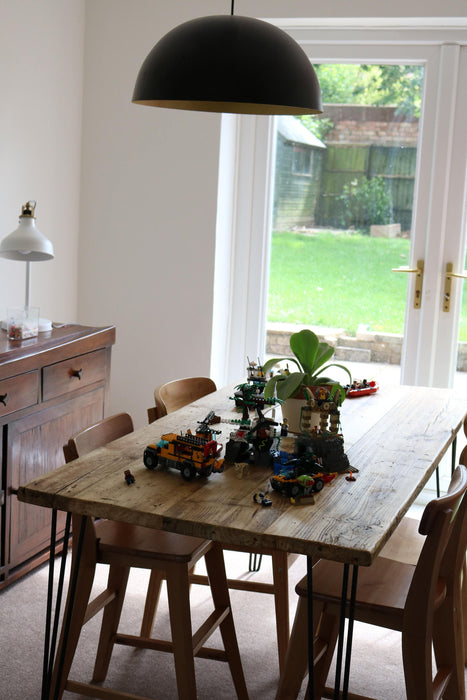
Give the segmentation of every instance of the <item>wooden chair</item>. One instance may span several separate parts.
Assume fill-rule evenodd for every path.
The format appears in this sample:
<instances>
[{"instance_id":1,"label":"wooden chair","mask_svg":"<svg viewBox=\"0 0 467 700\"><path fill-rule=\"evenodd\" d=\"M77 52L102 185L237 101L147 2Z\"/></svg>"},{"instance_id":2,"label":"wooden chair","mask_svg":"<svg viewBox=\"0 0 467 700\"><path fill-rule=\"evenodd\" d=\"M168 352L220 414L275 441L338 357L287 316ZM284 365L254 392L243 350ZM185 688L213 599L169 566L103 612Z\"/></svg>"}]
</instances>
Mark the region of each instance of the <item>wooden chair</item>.
<instances>
[{"instance_id":1,"label":"wooden chair","mask_svg":"<svg viewBox=\"0 0 467 700\"><path fill-rule=\"evenodd\" d=\"M190 378L179 379L159 385L154 391L154 397L155 405L147 409L149 424L170 412L177 410L196 400L213 392L217 389L215 382L211 379L207 377L188 377Z\"/></svg>"},{"instance_id":2,"label":"wooden chair","mask_svg":"<svg viewBox=\"0 0 467 700\"><path fill-rule=\"evenodd\" d=\"M371 566L359 568L355 613L356 620L402 632L402 647L407 700L425 700L442 697L448 700L461 700L465 697L462 628L459 612L461 608L461 575L467 543L467 468L459 465L453 476L448 495L430 502L425 508L418 530L425 539L416 566L379 556ZM313 568L313 593L315 681L315 697L329 696L325 684L337 640L339 624L342 566L335 562L319 560ZM305 577L296 587L299 599L284 671L275 700L296 699L307 668L307 582ZM432 643L435 653L437 672L432 681Z\"/></svg>"},{"instance_id":3,"label":"wooden chair","mask_svg":"<svg viewBox=\"0 0 467 700\"><path fill-rule=\"evenodd\" d=\"M286 552L262 548L235 547L229 544L224 546L225 550L245 552L256 557L267 555L272 557L273 583L228 578L228 588L253 592L274 594L275 608L279 666L281 671L284 662L290 635L288 584L288 569L295 559L297 555L290 555ZM160 417L176 410L199 398L216 390L216 385L211 379L204 377L196 377L171 381L156 388L154 394L155 406L148 410L149 423L154 416ZM207 584L209 579L205 576L192 573L190 578L193 583L202 584Z\"/></svg>"},{"instance_id":4,"label":"wooden chair","mask_svg":"<svg viewBox=\"0 0 467 700\"><path fill-rule=\"evenodd\" d=\"M221 546L208 540L165 532L114 521L85 519L73 515L73 576L78 543L82 537L82 554L77 577L77 585L67 642L64 646L64 624L58 649L52 680L52 691L57 685L57 675L63 648L63 670L58 696L52 693L49 697L61 697L64 690L91 697L134 698L138 696L67 679L83 625L104 607L99 642L94 667L93 682L102 682L106 677L114 643L172 652L174 656L178 693L183 700L196 698L194 656L228 661L238 698L248 698L231 610ZM162 578L167 580L168 599L172 641L154 639L148 634L131 635L118 633L118 627L129 573L132 566L152 570L146 607L154 614ZM116 414L72 437L65 448L65 459L69 461L132 431L133 425L129 414ZM215 609L194 635L192 633L189 594L189 572L204 555ZM109 564L108 587L90 603L90 595L97 563ZM203 645L218 627L226 650L208 648ZM153 619L147 622L152 630Z\"/></svg>"}]
</instances>

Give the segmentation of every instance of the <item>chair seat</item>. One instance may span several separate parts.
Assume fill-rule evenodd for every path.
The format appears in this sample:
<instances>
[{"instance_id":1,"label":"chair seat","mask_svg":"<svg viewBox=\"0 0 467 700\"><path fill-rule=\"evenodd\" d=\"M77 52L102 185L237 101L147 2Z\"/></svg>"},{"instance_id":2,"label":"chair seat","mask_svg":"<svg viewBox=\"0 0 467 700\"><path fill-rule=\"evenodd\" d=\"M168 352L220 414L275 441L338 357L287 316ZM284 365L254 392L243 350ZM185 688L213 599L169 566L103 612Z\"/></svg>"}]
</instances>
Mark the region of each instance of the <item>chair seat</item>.
<instances>
[{"instance_id":1,"label":"chair seat","mask_svg":"<svg viewBox=\"0 0 467 700\"><path fill-rule=\"evenodd\" d=\"M103 556L114 553L132 560L148 558L147 568L151 568L151 561L158 560L169 562L187 563L194 559L195 561L204 555L210 546L210 541L205 539L156 530L126 523L104 520L100 520L95 523L96 534L99 541L99 550Z\"/></svg>"},{"instance_id":2,"label":"chair seat","mask_svg":"<svg viewBox=\"0 0 467 700\"><path fill-rule=\"evenodd\" d=\"M386 544L380 552L380 556L404 563L416 565L420 555L425 539L419 532L420 521L414 518L404 517Z\"/></svg>"},{"instance_id":3,"label":"chair seat","mask_svg":"<svg viewBox=\"0 0 467 700\"><path fill-rule=\"evenodd\" d=\"M355 609L355 619L366 623L366 612L373 622L378 614L378 625L392 629L401 630L405 604L415 569L415 565L398 562L379 556L370 567L359 567ZM333 561L319 560L313 568L313 595L315 599L340 606L342 579L342 564ZM438 581L435 599L435 610L444 599L446 593L444 582ZM303 597L307 595L307 580L305 576L296 586L296 593Z\"/></svg>"}]
</instances>

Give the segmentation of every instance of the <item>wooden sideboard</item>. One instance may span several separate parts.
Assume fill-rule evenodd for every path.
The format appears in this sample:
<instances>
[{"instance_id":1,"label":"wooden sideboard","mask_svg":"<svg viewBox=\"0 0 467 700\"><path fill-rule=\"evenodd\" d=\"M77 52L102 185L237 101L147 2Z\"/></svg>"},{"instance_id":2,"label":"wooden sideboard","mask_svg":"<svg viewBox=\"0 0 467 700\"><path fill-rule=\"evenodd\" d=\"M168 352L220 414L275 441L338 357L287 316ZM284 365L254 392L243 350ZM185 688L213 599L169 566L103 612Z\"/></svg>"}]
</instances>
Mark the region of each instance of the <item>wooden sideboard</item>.
<instances>
[{"instance_id":1,"label":"wooden sideboard","mask_svg":"<svg viewBox=\"0 0 467 700\"><path fill-rule=\"evenodd\" d=\"M47 547L50 540L50 512L46 509L19 502L16 496L18 486L54 469L64 463L63 446L71 435L103 417L108 407L111 349L115 341L115 327L98 328L75 325L65 325L31 339L20 341L8 341L5 330L0 331L0 449L1 457L0 490L0 590L42 562L48 556ZM61 514L57 527L63 529L65 515Z\"/></svg>"}]
</instances>

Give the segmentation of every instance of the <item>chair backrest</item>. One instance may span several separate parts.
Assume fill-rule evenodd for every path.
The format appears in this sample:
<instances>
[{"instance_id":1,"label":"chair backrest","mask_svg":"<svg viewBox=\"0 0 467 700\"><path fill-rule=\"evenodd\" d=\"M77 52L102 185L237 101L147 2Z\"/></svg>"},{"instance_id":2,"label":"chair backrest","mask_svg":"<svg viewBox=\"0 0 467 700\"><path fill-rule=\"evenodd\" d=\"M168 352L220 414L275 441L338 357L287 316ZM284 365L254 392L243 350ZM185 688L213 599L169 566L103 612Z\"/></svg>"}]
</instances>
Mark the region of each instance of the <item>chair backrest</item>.
<instances>
[{"instance_id":1,"label":"chair backrest","mask_svg":"<svg viewBox=\"0 0 467 700\"><path fill-rule=\"evenodd\" d=\"M148 418L150 422L167 414L177 410L202 397L213 392L217 389L215 382L211 379L207 377L190 377L171 381L157 387L154 392L155 407L148 408Z\"/></svg>"},{"instance_id":2,"label":"chair backrest","mask_svg":"<svg viewBox=\"0 0 467 700\"><path fill-rule=\"evenodd\" d=\"M64 447L65 462L69 462L94 450L105 445L110 442L129 433L133 432L134 428L132 419L130 415L126 413L118 413L104 419L86 428L72 436Z\"/></svg>"},{"instance_id":3,"label":"chair backrest","mask_svg":"<svg viewBox=\"0 0 467 700\"><path fill-rule=\"evenodd\" d=\"M435 612L446 599L448 589L458 586L460 591L462 566L467 544L467 470L464 465L460 465L454 472L449 489L448 494L427 504L420 522L419 531L426 538L415 569L406 601L404 616L404 627L414 632L427 642L426 654L431 656L431 642L433 634L433 622ZM432 687L431 674L427 665L426 685ZM410 649L411 644L410 632L402 642ZM447 676L443 682L449 682Z\"/></svg>"}]
</instances>

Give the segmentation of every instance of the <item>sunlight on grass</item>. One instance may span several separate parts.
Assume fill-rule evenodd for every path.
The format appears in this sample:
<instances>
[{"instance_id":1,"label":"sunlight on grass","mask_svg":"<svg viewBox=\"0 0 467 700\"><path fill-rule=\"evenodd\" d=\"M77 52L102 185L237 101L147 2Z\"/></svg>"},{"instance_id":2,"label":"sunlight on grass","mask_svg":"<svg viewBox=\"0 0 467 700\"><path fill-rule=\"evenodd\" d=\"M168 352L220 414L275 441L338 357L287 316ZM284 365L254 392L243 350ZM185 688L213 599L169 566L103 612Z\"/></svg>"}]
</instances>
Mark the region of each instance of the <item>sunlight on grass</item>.
<instances>
[{"instance_id":1,"label":"sunlight on grass","mask_svg":"<svg viewBox=\"0 0 467 700\"><path fill-rule=\"evenodd\" d=\"M272 234L268 311L268 321L342 328L354 336L360 324L368 325L372 331L403 333L407 276L391 272L391 268L408 264L410 240L375 238L357 233L323 231L310 233L281 232Z\"/></svg>"}]
</instances>

